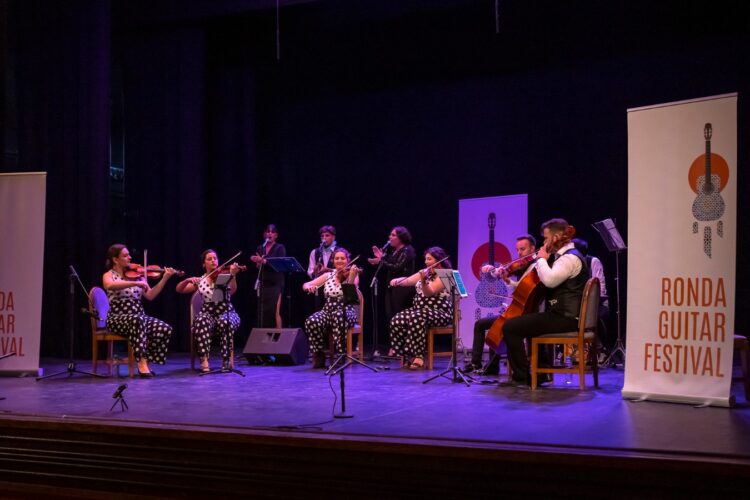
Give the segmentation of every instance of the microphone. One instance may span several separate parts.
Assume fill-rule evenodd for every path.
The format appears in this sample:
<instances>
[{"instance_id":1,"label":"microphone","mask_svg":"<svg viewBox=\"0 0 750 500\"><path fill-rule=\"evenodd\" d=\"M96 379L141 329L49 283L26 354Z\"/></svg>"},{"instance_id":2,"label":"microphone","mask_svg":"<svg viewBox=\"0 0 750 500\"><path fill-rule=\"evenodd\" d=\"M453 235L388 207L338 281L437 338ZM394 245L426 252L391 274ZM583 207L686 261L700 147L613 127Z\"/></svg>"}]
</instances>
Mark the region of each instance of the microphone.
<instances>
[{"instance_id":1,"label":"microphone","mask_svg":"<svg viewBox=\"0 0 750 500\"><path fill-rule=\"evenodd\" d=\"M385 252L390 246L390 241L387 241L385 245L383 245L382 249L381 247L381 251Z\"/></svg>"},{"instance_id":2,"label":"microphone","mask_svg":"<svg viewBox=\"0 0 750 500\"><path fill-rule=\"evenodd\" d=\"M98 314L97 310L91 311L84 307L80 307L80 312L83 314L91 317L98 321L102 321Z\"/></svg>"},{"instance_id":3,"label":"microphone","mask_svg":"<svg viewBox=\"0 0 750 500\"><path fill-rule=\"evenodd\" d=\"M71 276L78 276L76 271L73 265L69 265L69 271L70 269Z\"/></svg>"},{"instance_id":4,"label":"microphone","mask_svg":"<svg viewBox=\"0 0 750 500\"><path fill-rule=\"evenodd\" d=\"M127 384L123 384L118 387L114 393L113 392L112 398L121 398L123 392L128 386Z\"/></svg>"}]
</instances>

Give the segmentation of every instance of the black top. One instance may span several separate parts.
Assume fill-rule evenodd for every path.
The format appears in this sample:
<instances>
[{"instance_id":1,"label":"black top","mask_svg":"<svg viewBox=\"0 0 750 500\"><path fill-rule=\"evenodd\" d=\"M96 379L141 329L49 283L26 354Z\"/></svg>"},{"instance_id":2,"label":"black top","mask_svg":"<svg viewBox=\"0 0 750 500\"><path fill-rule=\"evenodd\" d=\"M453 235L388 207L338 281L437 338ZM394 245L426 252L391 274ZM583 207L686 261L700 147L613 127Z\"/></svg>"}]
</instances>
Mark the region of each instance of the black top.
<instances>
[{"instance_id":1,"label":"black top","mask_svg":"<svg viewBox=\"0 0 750 500\"><path fill-rule=\"evenodd\" d=\"M578 318L579 314L583 291L587 282L590 277L590 271L585 258L575 249L569 249L565 254L571 254L576 256L582 263L582 268L578 275L568 279L557 287L551 289L547 289L547 297L546 310L556 312L571 318Z\"/></svg>"},{"instance_id":2,"label":"black top","mask_svg":"<svg viewBox=\"0 0 750 500\"><path fill-rule=\"evenodd\" d=\"M264 264L261 269L261 281L264 287L270 285L283 285L284 281L284 274L274 271L268 264ZM286 257L286 252L283 244L275 243L267 252L263 245L259 245L256 250L257 254L258 254L265 258L271 258Z\"/></svg>"},{"instance_id":3,"label":"black top","mask_svg":"<svg viewBox=\"0 0 750 500\"><path fill-rule=\"evenodd\" d=\"M391 279L395 278L411 276L415 271L415 263L416 253L414 249L411 245L406 245L394 251L389 247L388 251L383 255L382 260L383 265L387 270L387 280L389 283Z\"/></svg>"}]
</instances>

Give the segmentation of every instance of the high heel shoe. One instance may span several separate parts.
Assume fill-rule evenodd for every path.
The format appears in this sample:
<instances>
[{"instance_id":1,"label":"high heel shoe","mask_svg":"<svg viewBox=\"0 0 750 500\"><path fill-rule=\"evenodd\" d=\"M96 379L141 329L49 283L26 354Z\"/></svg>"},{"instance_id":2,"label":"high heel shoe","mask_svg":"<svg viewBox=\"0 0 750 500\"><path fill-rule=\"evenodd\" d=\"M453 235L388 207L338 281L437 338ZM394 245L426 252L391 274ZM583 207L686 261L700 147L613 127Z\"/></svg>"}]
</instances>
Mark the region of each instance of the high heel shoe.
<instances>
[{"instance_id":1,"label":"high heel shoe","mask_svg":"<svg viewBox=\"0 0 750 500\"><path fill-rule=\"evenodd\" d=\"M140 371L140 369L137 369L138 374L139 378L154 378L155 374L155 373L151 371L145 372L145 373Z\"/></svg>"}]
</instances>

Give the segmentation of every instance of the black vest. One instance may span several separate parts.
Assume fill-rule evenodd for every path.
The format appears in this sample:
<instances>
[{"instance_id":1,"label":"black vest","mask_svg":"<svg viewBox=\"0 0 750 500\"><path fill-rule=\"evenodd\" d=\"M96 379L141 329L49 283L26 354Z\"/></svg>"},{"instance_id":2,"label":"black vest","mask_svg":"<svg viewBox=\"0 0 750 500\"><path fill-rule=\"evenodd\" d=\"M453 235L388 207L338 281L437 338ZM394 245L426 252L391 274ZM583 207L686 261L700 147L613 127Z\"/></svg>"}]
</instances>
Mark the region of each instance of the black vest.
<instances>
[{"instance_id":1,"label":"black vest","mask_svg":"<svg viewBox=\"0 0 750 500\"><path fill-rule=\"evenodd\" d=\"M315 249L315 253L314 258L315 258L315 262L322 265L323 263L323 254L320 249L320 247L319 247ZM331 268L333 267L332 264L331 260L335 251L337 247L333 245L329 248L331 248L331 253L329 257L329 261L326 267Z\"/></svg>"},{"instance_id":2,"label":"black vest","mask_svg":"<svg viewBox=\"0 0 750 500\"><path fill-rule=\"evenodd\" d=\"M580 313L580 308L584 289L587 282L590 277L590 268L585 258L574 248L565 252L564 255L571 254L575 256L581 261L582 267L581 272L574 277L568 279L557 287L551 289L547 289L546 296L546 311L553 311L568 317L577 319Z\"/></svg>"}]
</instances>

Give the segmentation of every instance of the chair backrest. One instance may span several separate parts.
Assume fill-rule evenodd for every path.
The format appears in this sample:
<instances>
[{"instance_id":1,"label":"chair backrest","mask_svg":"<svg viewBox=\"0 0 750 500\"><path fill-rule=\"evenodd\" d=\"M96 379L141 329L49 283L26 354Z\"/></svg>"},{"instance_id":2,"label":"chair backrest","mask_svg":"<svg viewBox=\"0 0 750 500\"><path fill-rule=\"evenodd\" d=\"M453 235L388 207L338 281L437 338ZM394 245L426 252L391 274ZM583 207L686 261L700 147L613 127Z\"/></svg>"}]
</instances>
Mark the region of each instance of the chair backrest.
<instances>
[{"instance_id":1,"label":"chair backrest","mask_svg":"<svg viewBox=\"0 0 750 500\"><path fill-rule=\"evenodd\" d=\"M583 331L592 331L596 329L598 325L598 314L600 295L600 283L598 278L594 277L588 280L584 289L579 319L579 328Z\"/></svg>"},{"instance_id":2,"label":"chair backrest","mask_svg":"<svg viewBox=\"0 0 750 500\"><path fill-rule=\"evenodd\" d=\"M92 287L89 293L89 311L96 314L92 318L92 325L95 330L100 330L105 329L106 325L107 316L109 308L109 301L106 293L101 287Z\"/></svg>"},{"instance_id":3,"label":"chair backrest","mask_svg":"<svg viewBox=\"0 0 750 500\"><path fill-rule=\"evenodd\" d=\"M203 298L200 292L196 290L191 296L190 305L190 319L191 323L195 316L200 310L203 304Z\"/></svg>"},{"instance_id":4,"label":"chair backrest","mask_svg":"<svg viewBox=\"0 0 750 500\"><path fill-rule=\"evenodd\" d=\"M364 307L364 300L363 295L360 289L357 286L356 290L359 298L359 303L358 318L357 323L361 326L363 325Z\"/></svg>"}]
</instances>

